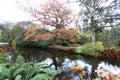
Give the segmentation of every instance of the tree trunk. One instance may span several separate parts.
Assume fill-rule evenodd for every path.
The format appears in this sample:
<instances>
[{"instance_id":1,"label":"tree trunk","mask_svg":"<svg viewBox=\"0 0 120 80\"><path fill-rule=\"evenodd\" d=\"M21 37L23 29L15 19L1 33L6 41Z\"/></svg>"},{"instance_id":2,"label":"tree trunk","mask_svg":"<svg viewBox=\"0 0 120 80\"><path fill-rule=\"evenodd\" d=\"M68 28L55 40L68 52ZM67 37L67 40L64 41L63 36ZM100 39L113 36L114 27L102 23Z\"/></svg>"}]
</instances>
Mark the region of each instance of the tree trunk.
<instances>
[{"instance_id":1,"label":"tree trunk","mask_svg":"<svg viewBox=\"0 0 120 80\"><path fill-rule=\"evenodd\" d=\"M95 27L96 29L97 25L96 20L95 22L93 15L91 18L91 23L90 28L91 26L91 31L92 43L95 44L96 40Z\"/></svg>"},{"instance_id":2,"label":"tree trunk","mask_svg":"<svg viewBox=\"0 0 120 80\"><path fill-rule=\"evenodd\" d=\"M92 42L94 45L96 41L96 37L95 30L91 30L91 32Z\"/></svg>"}]
</instances>

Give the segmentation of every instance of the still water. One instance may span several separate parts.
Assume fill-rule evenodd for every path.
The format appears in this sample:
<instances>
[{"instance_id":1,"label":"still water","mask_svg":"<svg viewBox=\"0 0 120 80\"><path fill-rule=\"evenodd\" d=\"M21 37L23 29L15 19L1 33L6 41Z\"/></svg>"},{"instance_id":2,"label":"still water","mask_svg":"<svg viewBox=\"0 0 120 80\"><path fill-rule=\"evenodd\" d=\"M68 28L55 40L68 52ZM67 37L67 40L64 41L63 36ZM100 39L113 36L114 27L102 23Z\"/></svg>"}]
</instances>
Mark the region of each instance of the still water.
<instances>
[{"instance_id":1,"label":"still water","mask_svg":"<svg viewBox=\"0 0 120 80\"><path fill-rule=\"evenodd\" d=\"M102 59L96 58L85 56L84 56L77 54L71 54L64 52L60 51L48 50L44 49L40 49L26 48L27 49L23 48L25 49L14 50L16 51L12 50L9 51L13 54L11 55L13 60L15 60L16 56L20 54L21 56L22 54L27 62L31 62L34 63L43 61L44 62L48 64L50 69L55 69L59 71L60 72L64 70L71 69L75 66L85 67L86 65L88 68L88 70L91 77L95 77L94 74L94 70L97 69L101 68L101 67L105 69L111 73L113 74L117 74L120 73L120 61L118 60L110 59L112 60L108 59Z\"/></svg>"}]
</instances>

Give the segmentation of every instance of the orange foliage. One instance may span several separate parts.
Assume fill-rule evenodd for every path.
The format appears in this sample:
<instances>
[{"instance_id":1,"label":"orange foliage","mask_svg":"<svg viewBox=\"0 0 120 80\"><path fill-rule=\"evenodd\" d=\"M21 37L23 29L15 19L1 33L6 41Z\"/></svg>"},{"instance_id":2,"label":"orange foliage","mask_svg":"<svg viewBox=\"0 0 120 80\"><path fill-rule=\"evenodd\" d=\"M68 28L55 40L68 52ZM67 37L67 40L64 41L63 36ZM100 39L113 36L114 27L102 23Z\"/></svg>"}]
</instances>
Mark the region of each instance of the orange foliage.
<instances>
[{"instance_id":1,"label":"orange foliage","mask_svg":"<svg viewBox=\"0 0 120 80\"><path fill-rule=\"evenodd\" d=\"M46 40L53 39L54 35L50 33L45 33L47 34L36 35L35 37L35 41L37 41L41 39L42 40Z\"/></svg>"},{"instance_id":2,"label":"orange foliage","mask_svg":"<svg viewBox=\"0 0 120 80\"><path fill-rule=\"evenodd\" d=\"M28 28L25 33L24 36L24 40L28 40L35 36L37 34L37 30L40 30L36 28L35 29L33 28Z\"/></svg>"},{"instance_id":3,"label":"orange foliage","mask_svg":"<svg viewBox=\"0 0 120 80\"><path fill-rule=\"evenodd\" d=\"M24 40L29 40L33 39L37 36L41 34L41 30L43 30L39 27L35 26L36 27L31 27L27 29L24 35Z\"/></svg>"},{"instance_id":4,"label":"orange foliage","mask_svg":"<svg viewBox=\"0 0 120 80\"><path fill-rule=\"evenodd\" d=\"M73 70L76 72L80 73L81 75L85 75L85 73L84 68L80 67L73 67Z\"/></svg>"},{"instance_id":5,"label":"orange foliage","mask_svg":"<svg viewBox=\"0 0 120 80\"><path fill-rule=\"evenodd\" d=\"M74 30L68 30L63 28L61 29L57 29L52 31L53 34L55 35L56 39L67 40L71 40L76 38L76 35Z\"/></svg>"},{"instance_id":6,"label":"orange foliage","mask_svg":"<svg viewBox=\"0 0 120 80\"><path fill-rule=\"evenodd\" d=\"M50 33L44 33L40 32L42 31L42 29L33 27L34 28L28 28L25 33L24 36L24 40L31 40L35 42L37 42L39 40L46 40L53 39L54 35Z\"/></svg>"}]
</instances>

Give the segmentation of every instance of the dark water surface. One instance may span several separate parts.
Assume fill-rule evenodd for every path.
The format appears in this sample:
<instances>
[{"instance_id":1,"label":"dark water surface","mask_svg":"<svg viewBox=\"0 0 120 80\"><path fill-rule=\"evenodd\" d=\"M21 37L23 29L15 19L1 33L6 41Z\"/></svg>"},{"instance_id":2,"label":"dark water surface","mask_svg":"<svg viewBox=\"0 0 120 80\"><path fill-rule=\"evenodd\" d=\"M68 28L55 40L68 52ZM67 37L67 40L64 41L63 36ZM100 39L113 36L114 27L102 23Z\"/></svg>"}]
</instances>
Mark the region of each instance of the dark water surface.
<instances>
[{"instance_id":1,"label":"dark water surface","mask_svg":"<svg viewBox=\"0 0 120 80\"><path fill-rule=\"evenodd\" d=\"M58 69L56 70L61 71L73 68L74 66L78 66L83 67L87 66L90 74L91 74L92 77L94 77L94 74L93 73L95 69L103 67L105 69L114 74L116 74L120 72L120 61L118 60L111 59L111 60L95 58L86 56L84 56L77 54L71 54L60 51L49 50L49 51L45 49L41 49L25 48L27 49L23 48L25 49L20 49L15 51L11 50L10 50L12 54L12 57L13 61L16 57L16 56L20 54L24 56L25 60L28 62L34 62L32 63L38 62L42 62L40 61L46 62L50 67L48 68L54 69Z\"/></svg>"}]
</instances>

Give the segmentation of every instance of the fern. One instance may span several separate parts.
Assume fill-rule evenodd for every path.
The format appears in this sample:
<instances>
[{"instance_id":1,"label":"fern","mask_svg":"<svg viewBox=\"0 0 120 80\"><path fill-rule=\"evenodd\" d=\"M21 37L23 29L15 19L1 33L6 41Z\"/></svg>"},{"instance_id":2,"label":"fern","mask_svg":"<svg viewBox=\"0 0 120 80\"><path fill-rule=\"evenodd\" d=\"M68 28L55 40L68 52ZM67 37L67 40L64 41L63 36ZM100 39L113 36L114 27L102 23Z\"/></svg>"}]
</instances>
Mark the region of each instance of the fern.
<instances>
[{"instance_id":1,"label":"fern","mask_svg":"<svg viewBox=\"0 0 120 80\"><path fill-rule=\"evenodd\" d=\"M58 72L54 70L47 69L41 68L40 70L39 68L39 73L43 73L49 75L47 76L52 76L57 74Z\"/></svg>"},{"instance_id":2,"label":"fern","mask_svg":"<svg viewBox=\"0 0 120 80\"><path fill-rule=\"evenodd\" d=\"M0 64L6 64L4 63L8 64L11 63L11 59L8 57L9 53L3 54L4 53L0 53Z\"/></svg>"},{"instance_id":3,"label":"fern","mask_svg":"<svg viewBox=\"0 0 120 80\"><path fill-rule=\"evenodd\" d=\"M6 78L6 76L4 75L0 75L0 80L5 80Z\"/></svg>"},{"instance_id":4,"label":"fern","mask_svg":"<svg viewBox=\"0 0 120 80\"><path fill-rule=\"evenodd\" d=\"M13 74L13 77L17 76L19 74L25 70L25 68L21 68L17 69Z\"/></svg>"},{"instance_id":5,"label":"fern","mask_svg":"<svg viewBox=\"0 0 120 80\"><path fill-rule=\"evenodd\" d=\"M48 69L46 70L48 75L48 76L52 76L57 74L58 72L56 70L52 70Z\"/></svg>"},{"instance_id":6,"label":"fern","mask_svg":"<svg viewBox=\"0 0 120 80\"><path fill-rule=\"evenodd\" d=\"M30 62L26 63L25 62L24 58L23 57L19 55L16 59L16 63L12 63L8 65L0 66L0 80L51 80L51 77L57 73L56 71L43 68L43 67L47 65L48 64L42 63L44 62L36 63L33 65L32 66Z\"/></svg>"},{"instance_id":7,"label":"fern","mask_svg":"<svg viewBox=\"0 0 120 80\"><path fill-rule=\"evenodd\" d=\"M25 77L24 80L28 80L33 77L33 75L37 74L36 73L36 69L34 68L32 68L28 70L24 76Z\"/></svg>"},{"instance_id":8,"label":"fern","mask_svg":"<svg viewBox=\"0 0 120 80\"><path fill-rule=\"evenodd\" d=\"M4 67L2 67L1 70L1 74L5 76L7 76L5 77L11 79L12 75L11 73L11 69Z\"/></svg>"},{"instance_id":9,"label":"fern","mask_svg":"<svg viewBox=\"0 0 120 80\"><path fill-rule=\"evenodd\" d=\"M32 68L31 63L23 63L23 64L18 66L15 71L14 70L13 77L14 77L20 74L25 74L23 76L23 78L26 73L26 71L27 73L29 69L30 70Z\"/></svg>"},{"instance_id":10,"label":"fern","mask_svg":"<svg viewBox=\"0 0 120 80\"><path fill-rule=\"evenodd\" d=\"M35 69L36 68L38 68L42 67L47 66L47 64L43 62L41 62L34 64Z\"/></svg>"},{"instance_id":11,"label":"fern","mask_svg":"<svg viewBox=\"0 0 120 80\"><path fill-rule=\"evenodd\" d=\"M19 55L18 55L16 59L16 63L23 64L21 63L25 63L25 60L23 56Z\"/></svg>"},{"instance_id":12,"label":"fern","mask_svg":"<svg viewBox=\"0 0 120 80\"><path fill-rule=\"evenodd\" d=\"M23 80L21 78L22 76L21 75L17 75L15 79L16 80Z\"/></svg>"},{"instance_id":13,"label":"fern","mask_svg":"<svg viewBox=\"0 0 120 80\"><path fill-rule=\"evenodd\" d=\"M51 80L51 76L50 78L47 74L37 74L37 75L30 79L31 80Z\"/></svg>"}]
</instances>

